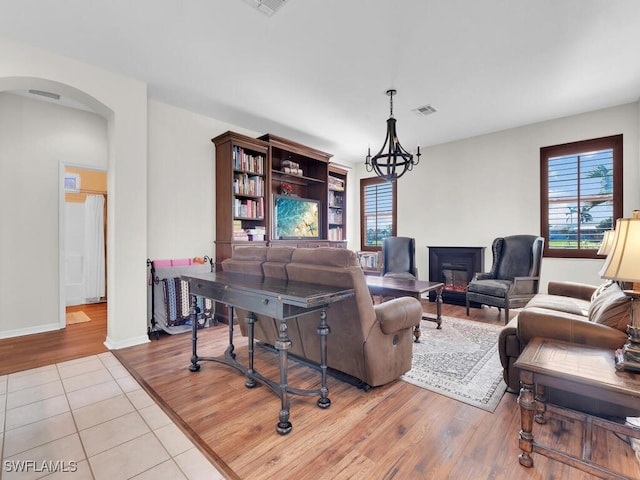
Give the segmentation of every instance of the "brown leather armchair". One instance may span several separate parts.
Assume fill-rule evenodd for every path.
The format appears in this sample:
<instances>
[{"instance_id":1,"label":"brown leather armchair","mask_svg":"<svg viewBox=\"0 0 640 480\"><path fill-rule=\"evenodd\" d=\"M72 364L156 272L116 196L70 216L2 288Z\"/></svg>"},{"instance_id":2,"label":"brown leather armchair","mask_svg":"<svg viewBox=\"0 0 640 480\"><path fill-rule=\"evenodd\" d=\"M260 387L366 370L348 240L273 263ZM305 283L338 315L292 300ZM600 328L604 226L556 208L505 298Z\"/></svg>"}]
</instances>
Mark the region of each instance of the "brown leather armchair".
<instances>
[{"instance_id":1,"label":"brown leather armchair","mask_svg":"<svg viewBox=\"0 0 640 480\"><path fill-rule=\"evenodd\" d=\"M490 272L482 273L476 273L467 286L466 293L466 308L468 316L471 302L497 307L500 311L503 307L505 311L505 325L509 320L509 308L523 308L539 291L539 279L544 241L543 237L528 235L516 235L496 238L492 244L493 264Z\"/></svg>"}]
</instances>

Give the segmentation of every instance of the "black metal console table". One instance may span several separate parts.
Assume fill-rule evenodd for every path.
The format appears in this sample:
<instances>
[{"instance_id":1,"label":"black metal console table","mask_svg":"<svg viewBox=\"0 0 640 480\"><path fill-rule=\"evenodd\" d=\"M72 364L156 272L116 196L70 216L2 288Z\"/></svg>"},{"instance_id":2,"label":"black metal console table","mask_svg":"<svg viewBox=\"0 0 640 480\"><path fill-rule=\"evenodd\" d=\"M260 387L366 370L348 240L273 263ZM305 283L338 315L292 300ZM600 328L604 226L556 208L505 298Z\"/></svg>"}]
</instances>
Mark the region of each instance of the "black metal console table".
<instances>
[{"instance_id":1,"label":"black metal console table","mask_svg":"<svg viewBox=\"0 0 640 480\"><path fill-rule=\"evenodd\" d=\"M320 396L317 403L320 408L328 408L331 403L326 382L327 376L327 337L330 331L327 321L326 307L330 304L354 296L354 289L350 289L270 278L221 272L186 275L181 277L190 283L190 293L203 296L230 306L230 319L233 319L233 309L237 307L245 309L249 312L246 319L248 326L248 366L241 365L235 358L233 339L233 321L229 320L229 343L223 358L197 356L197 322L193 322L192 339L192 353L190 370L196 373L200 368L199 361L214 361L234 367L248 377L244 384L249 388L255 387L257 380L269 387L282 399L276 431L283 435L291 431L289 394ZM320 324L317 329L320 338L321 350L321 388L317 390L300 389L289 386L287 381L288 363L288 351L292 344L287 332L287 319L302 316L316 311L320 311ZM279 321L279 336L274 346L279 353L280 379L279 383L265 377L254 369L254 324L256 320L256 314L264 314Z\"/></svg>"}]
</instances>

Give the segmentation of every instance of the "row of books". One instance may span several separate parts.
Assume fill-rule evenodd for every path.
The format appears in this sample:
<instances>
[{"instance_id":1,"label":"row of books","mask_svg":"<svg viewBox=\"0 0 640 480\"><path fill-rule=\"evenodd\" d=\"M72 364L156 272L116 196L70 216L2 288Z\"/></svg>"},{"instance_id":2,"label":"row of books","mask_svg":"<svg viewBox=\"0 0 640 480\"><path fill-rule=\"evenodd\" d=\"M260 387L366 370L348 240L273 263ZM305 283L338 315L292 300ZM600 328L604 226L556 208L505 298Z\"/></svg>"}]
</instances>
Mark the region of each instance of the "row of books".
<instances>
[{"instance_id":1,"label":"row of books","mask_svg":"<svg viewBox=\"0 0 640 480\"><path fill-rule=\"evenodd\" d=\"M328 240L333 241L338 241L343 240L343 228L341 227L332 227L334 228L329 228L328 233Z\"/></svg>"},{"instance_id":2,"label":"row of books","mask_svg":"<svg viewBox=\"0 0 640 480\"><path fill-rule=\"evenodd\" d=\"M262 155L245 152L245 150L241 147L233 145L233 153L234 169L238 170L251 172L263 175L264 173L264 163L265 157Z\"/></svg>"},{"instance_id":3,"label":"row of books","mask_svg":"<svg viewBox=\"0 0 640 480\"><path fill-rule=\"evenodd\" d=\"M236 174L234 177L234 184L233 188L234 194L246 195L263 196L264 194L264 178L256 175L240 174Z\"/></svg>"},{"instance_id":4,"label":"row of books","mask_svg":"<svg viewBox=\"0 0 640 480\"><path fill-rule=\"evenodd\" d=\"M329 210L328 215L328 222L331 224L341 224L343 223L343 219L342 210L338 209L339 210Z\"/></svg>"},{"instance_id":5,"label":"row of books","mask_svg":"<svg viewBox=\"0 0 640 480\"><path fill-rule=\"evenodd\" d=\"M236 241L265 241L266 236L266 232L265 227L256 227L249 229L236 228L234 225L233 238Z\"/></svg>"},{"instance_id":6,"label":"row of books","mask_svg":"<svg viewBox=\"0 0 640 480\"><path fill-rule=\"evenodd\" d=\"M329 206L334 207L342 207L343 205L344 195L345 194L329 190Z\"/></svg>"},{"instance_id":7,"label":"row of books","mask_svg":"<svg viewBox=\"0 0 640 480\"><path fill-rule=\"evenodd\" d=\"M234 216L242 218L250 218L255 219L264 218L264 198L258 198L254 200L250 199L240 199L236 198L234 201Z\"/></svg>"},{"instance_id":8,"label":"row of books","mask_svg":"<svg viewBox=\"0 0 640 480\"><path fill-rule=\"evenodd\" d=\"M335 190L340 191L344 191L345 189L345 184L344 180L330 175L328 179L328 184L329 188Z\"/></svg>"},{"instance_id":9,"label":"row of books","mask_svg":"<svg viewBox=\"0 0 640 480\"><path fill-rule=\"evenodd\" d=\"M303 175L303 171L300 167L299 163L295 162L291 160L283 160L281 163L281 171L288 174L292 175L301 176Z\"/></svg>"},{"instance_id":10,"label":"row of books","mask_svg":"<svg viewBox=\"0 0 640 480\"><path fill-rule=\"evenodd\" d=\"M299 168L286 167L282 167L281 171L287 174L299 176L303 176L303 170Z\"/></svg>"}]
</instances>

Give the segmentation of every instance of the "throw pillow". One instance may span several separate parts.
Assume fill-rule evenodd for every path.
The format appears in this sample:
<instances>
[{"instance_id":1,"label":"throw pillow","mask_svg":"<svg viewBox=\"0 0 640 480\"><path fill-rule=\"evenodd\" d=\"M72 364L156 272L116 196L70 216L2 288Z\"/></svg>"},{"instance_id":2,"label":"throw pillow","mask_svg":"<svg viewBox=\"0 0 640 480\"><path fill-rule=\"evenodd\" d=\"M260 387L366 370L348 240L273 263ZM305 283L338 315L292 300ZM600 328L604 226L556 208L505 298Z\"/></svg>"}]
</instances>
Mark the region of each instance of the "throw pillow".
<instances>
[{"instance_id":1,"label":"throw pillow","mask_svg":"<svg viewBox=\"0 0 640 480\"><path fill-rule=\"evenodd\" d=\"M604 292L610 287L616 283L612 280L607 280L607 281L600 285L593 293L591 297L591 298L592 303L596 298Z\"/></svg>"},{"instance_id":2,"label":"throw pillow","mask_svg":"<svg viewBox=\"0 0 640 480\"><path fill-rule=\"evenodd\" d=\"M605 325L626 332L627 325L629 322L631 300L620 288L617 284L613 283L595 298L592 302L589 309L589 320L593 322Z\"/></svg>"}]
</instances>

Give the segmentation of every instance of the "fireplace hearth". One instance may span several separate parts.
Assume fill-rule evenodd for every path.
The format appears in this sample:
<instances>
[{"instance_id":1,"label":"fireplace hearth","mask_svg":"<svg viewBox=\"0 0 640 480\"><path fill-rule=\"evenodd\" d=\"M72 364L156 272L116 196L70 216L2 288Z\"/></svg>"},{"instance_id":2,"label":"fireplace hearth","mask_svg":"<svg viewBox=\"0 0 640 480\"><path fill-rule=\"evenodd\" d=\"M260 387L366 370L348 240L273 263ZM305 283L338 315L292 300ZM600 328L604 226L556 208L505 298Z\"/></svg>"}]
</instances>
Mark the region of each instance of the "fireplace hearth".
<instances>
[{"instance_id":1,"label":"fireplace hearth","mask_svg":"<svg viewBox=\"0 0 640 480\"><path fill-rule=\"evenodd\" d=\"M485 247L456 247L428 246L429 254L429 281L445 283L442 295L444 303L466 305L466 285L473 277L475 273L484 271L484 255ZM472 301L471 306L479 309L480 304ZM435 293L429 295L430 301L435 301Z\"/></svg>"}]
</instances>

